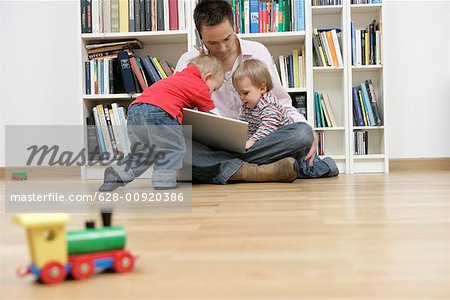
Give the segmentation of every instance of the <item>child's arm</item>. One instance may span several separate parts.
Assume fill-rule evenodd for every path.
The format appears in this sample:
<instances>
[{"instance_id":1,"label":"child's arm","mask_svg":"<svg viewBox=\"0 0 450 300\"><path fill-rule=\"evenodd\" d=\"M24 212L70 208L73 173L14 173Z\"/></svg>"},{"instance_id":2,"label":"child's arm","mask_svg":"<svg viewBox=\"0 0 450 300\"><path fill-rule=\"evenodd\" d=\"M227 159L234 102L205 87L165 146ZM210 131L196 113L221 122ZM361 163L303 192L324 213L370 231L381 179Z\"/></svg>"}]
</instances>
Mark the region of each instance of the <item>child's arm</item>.
<instances>
[{"instance_id":1,"label":"child's arm","mask_svg":"<svg viewBox=\"0 0 450 300\"><path fill-rule=\"evenodd\" d=\"M213 100L211 99L210 92L208 88L204 88L206 89L200 91L197 96L192 99L193 102L200 112L201 111L207 112L214 109L215 107Z\"/></svg>"}]
</instances>

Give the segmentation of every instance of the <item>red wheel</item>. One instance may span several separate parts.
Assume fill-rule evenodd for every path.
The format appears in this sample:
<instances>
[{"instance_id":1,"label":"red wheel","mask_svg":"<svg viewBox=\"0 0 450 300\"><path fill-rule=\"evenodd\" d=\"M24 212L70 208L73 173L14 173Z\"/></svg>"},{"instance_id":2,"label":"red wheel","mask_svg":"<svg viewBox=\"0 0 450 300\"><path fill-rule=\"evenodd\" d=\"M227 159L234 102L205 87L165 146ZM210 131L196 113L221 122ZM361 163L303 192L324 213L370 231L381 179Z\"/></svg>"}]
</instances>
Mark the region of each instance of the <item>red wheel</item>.
<instances>
[{"instance_id":1,"label":"red wheel","mask_svg":"<svg viewBox=\"0 0 450 300\"><path fill-rule=\"evenodd\" d=\"M129 252L124 251L119 253L115 256L114 261L113 270L116 272L122 273L129 272L134 268L134 263L135 259L134 258Z\"/></svg>"},{"instance_id":2,"label":"red wheel","mask_svg":"<svg viewBox=\"0 0 450 300\"><path fill-rule=\"evenodd\" d=\"M66 277L67 273L65 267L65 266L58 262L49 262L41 269L40 280L44 283L48 284L52 284L57 283L63 281Z\"/></svg>"},{"instance_id":3,"label":"red wheel","mask_svg":"<svg viewBox=\"0 0 450 300\"><path fill-rule=\"evenodd\" d=\"M91 277L94 272L94 265L92 261L85 259L81 259L73 262L72 267L71 273L74 279L79 280L86 279L90 277Z\"/></svg>"}]
</instances>

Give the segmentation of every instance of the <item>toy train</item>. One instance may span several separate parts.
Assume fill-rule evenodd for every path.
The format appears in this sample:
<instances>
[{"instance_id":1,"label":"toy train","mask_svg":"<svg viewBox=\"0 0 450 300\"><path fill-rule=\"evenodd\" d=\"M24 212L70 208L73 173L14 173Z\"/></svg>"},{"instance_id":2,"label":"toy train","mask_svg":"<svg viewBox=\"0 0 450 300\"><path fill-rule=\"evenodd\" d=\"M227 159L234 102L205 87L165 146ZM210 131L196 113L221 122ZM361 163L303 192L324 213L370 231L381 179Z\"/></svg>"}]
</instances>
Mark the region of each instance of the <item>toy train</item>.
<instances>
[{"instance_id":1,"label":"toy train","mask_svg":"<svg viewBox=\"0 0 450 300\"><path fill-rule=\"evenodd\" d=\"M70 219L69 214L23 214L14 216L13 222L26 227L31 260L31 264L24 270L18 269L17 274L22 277L33 273L42 283L53 284L65 280L68 275L77 280L86 279L92 276L94 272L104 270L112 270L119 273L130 272L133 268L137 257L124 249L126 241L126 232L122 226L111 226L112 211L102 211L103 228L95 228L95 221L87 221L85 230L65 231L65 226Z\"/></svg>"}]
</instances>

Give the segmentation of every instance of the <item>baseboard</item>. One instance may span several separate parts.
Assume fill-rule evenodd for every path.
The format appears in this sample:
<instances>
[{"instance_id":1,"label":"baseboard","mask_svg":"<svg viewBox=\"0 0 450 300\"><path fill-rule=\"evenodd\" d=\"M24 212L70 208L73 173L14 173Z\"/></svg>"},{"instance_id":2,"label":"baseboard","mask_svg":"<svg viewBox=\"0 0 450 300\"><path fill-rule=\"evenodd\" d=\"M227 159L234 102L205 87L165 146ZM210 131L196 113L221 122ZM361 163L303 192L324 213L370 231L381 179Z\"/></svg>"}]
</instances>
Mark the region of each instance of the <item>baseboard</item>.
<instances>
[{"instance_id":1,"label":"baseboard","mask_svg":"<svg viewBox=\"0 0 450 300\"><path fill-rule=\"evenodd\" d=\"M81 178L80 167L78 166L63 167L55 166L57 167L40 166L38 167L19 167L15 168L9 167L8 168L4 167L0 167L0 180L6 180L6 176L11 176L11 173L17 171L22 171L27 172L28 178L38 177L41 178L59 178L63 177L68 178L68 177L72 178L77 179ZM8 174L5 173L8 172Z\"/></svg>"},{"instance_id":2,"label":"baseboard","mask_svg":"<svg viewBox=\"0 0 450 300\"><path fill-rule=\"evenodd\" d=\"M450 171L450 156L445 158L423 158L401 159L390 159L389 162L390 168L390 172L418 171Z\"/></svg>"}]
</instances>

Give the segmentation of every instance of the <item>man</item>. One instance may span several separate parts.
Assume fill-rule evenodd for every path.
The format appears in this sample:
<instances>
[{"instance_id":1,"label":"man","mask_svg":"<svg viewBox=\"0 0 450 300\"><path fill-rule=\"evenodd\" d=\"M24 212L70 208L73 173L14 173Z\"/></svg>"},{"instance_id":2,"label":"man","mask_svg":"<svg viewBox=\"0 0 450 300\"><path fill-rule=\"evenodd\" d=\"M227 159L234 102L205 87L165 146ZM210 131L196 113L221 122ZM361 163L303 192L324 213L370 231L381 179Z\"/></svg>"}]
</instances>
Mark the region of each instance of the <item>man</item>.
<instances>
[{"instance_id":1,"label":"man","mask_svg":"<svg viewBox=\"0 0 450 300\"><path fill-rule=\"evenodd\" d=\"M265 181L281 181L290 182L298 178L311 178L335 176L339 173L335 163L331 158L319 159L315 156L317 145L317 136L301 114L292 106L290 97L281 84L269 52L265 46L259 43L239 39L233 31L234 21L232 9L228 2L221 0L205 0L198 3L194 11L194 23L209 55L217 57L222 62L226 72L224 85L212 95L216 108L216 112L223 116L238 119L242 111L242 103L232 84L232 74L239 64L246 59L255 58L265 62L271 74L274 85L273 93L287 109L291 117L296 123L284 126L261 140L243 154L237 154L210 148L193 140L192 149L193 153L192 160L193 167L192 172L193 180L198 182L224 184L230 181L260 182ZM182 55L176 67L177 71L184 69L187 65L189 60L205 52L205 50L191 50Z\"/></svg>"}]
</instances>

